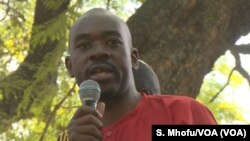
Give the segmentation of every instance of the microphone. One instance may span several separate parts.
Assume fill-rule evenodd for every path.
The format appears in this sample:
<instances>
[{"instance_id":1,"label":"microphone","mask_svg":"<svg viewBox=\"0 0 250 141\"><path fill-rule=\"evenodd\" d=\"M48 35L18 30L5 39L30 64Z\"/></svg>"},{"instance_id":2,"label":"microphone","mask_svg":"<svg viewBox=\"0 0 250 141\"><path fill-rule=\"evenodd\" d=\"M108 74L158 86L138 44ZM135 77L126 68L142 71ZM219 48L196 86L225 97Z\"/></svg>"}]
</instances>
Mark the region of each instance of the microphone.
<instances>
[{"instance_id":1,"label":"microphone","mask_svg":"<svg viewBox=\"0 0 250 141\"><path fill-rule=\"evenodd\" d=\"M97 104L98 100L99 102L100 94L101 90L99 85L96 81L92 80L85 80L87 81L83 81L80 85L79 90L79 96L83 106L89 106L95 108L96 108Z\"/></svg>"}]
</instances>

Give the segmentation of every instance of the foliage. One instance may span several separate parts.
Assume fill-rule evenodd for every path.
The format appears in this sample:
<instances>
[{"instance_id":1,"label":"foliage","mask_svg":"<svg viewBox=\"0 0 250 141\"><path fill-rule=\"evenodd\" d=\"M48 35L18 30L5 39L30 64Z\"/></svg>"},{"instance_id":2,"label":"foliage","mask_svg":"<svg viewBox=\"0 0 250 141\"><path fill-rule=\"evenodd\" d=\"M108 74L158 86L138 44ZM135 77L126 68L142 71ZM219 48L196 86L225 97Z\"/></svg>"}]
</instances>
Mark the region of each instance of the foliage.
<instances>
[{"instance_id":1,"label":"foliage","mask_svg":"<svg viewBox=\"0 0 250 141\"><path fill-rule=\"evenodd\" d=\"M0 40L0 71L1 75L0 79L3 79L17 68L20 63L24 60L28 52L32 52L35 47L43 44L48 41L62 40L63 42L67 40L64 36L68 31L69 28L82 13L90 8L97 7L109 8L109 9L125 19L129 17L134 11L128 11L124 5L129 2L133 4L136 3L137 7L141 4L135 0L132 1L126 0L119 1L115 0L110 0L109 6L107 6L107 2L98 0L82 1L72 1L67 13L45 23L45 24L32 27L33 19L34 16L35 0L18 1L10 0L9 3L2 3L1 7L1 11L5 11L10 5L11 7L10 12L6 12L6 16L2 19L0 31L1 31ZM73 87L73 91L70 91L74 84L74 81L69 78L66 70L64 66L64 56L68 54L65 51L65 53L58 65L59 65L57 80L58 89L53 86L48 86L44 89L39 90L39 96L31 107L31 111L35 116L35 117L24 119L12 124L12 128L0 134L0 140L36 140L41 139L41 135L45 132L45 138L42 140L55 140L59 133L65 130L66 127L77 106L81 105L77 93L77 88ZM20 112L28 106L28 102L32 97L33 85L38 85L34 87L39 89L39 82L44 81L43 77L52 70L58 62L44 61L38 66L28 66L31 67L38 67L34 77L36 82L32 82L29 87L25 91L25 97L21 102L21 106L18 111ZM58 44L63 46L49 54L47 54L44 60L48 60L52 57L56 57L60 56L59 50L62 49L66 51L67 49L65 44ZM43 2L48 9L56 9L63 1L53 1L47 0ZM48 106L49 102L52 105L49 110L49 113L41 113L42 109ZM34 35L32 39L30 38L32 29ZM57 97L53 97L56 93ZM62 22L66 20L68 22Z\"/></svg>"},{"instance_id":2,"label":"foliage","mask_svg":"<svg viewBox=\"0 0 250 141\"><path fill-rule=\"evenodd\" d=\"M4 78L6 76L12 71L13 71L15 65L17 65L22 62L24 58L27 54L27 50L29 49L29 40L32 27L33 17L33 12L35 4L34 0L28 0L23 2L19 2L14 0L9 0L9 5L5 4L4 4L0 6L4 9L0 9L1 13L5 13L0 15L1 19L0 26L0 33L1 31L0 38L0 47L1 45L0 52L0 80ZM8 13L4 12L4 10L9 8Z\"/></svg>"},{"instance_id":3,"label":"foliage","mask_svg":"<svg viewBox=\"0 0 250 141\"><path fill-rule=\"evenodd\" d=\"M32 27L33 18L34 16L35 0L9 0L8 4L2 4L0 12L5 11L7 16L0 17L0 33L0 80L5 78L9 74L14 71L17 66L22 62L29 51L31 51L30 44L35 47L36 46L44 43L49 40L51 41L58 40L67 41L64 36L70 27L79 16L85 11L94 7L102 7L114 12L125 20L136 11L134 10L139 7L145 0L109 0L105 1L99 0L90 0L80 1L76 0L72 1L66 14L62 15L51 21L49 21L43 25ZM77 93L78 89L74 85L74 80L70 79L64 66L64 58L67 54L67 43L61 42L60 46L64 53L64 55L59 62L52 62L48 58L61 56L60 55L61 50L56 50L52 53L47 55L44 59L47 60L38 67L38 71L35 75L36 81L30 85L30 88L34 85L38 85L40 81L43 81L43 77L52 70L55 64L59 66L57 80L57 87L53 86L48 86L44 89L40 90L40 95L39 100L35 101L31 109L32 113L34 113L35 117L21 120L13 124L11 129L6 129L6 132L0 134L0 140L6 140L10 141L19 140L25 141L34 140L38 140L44 132L46 137L42 140L56 140L57 135L64 131L77 106L81 105ZM243 77L236 72L235 71L230 79L230 83L214 102L209 103L209 101L224 85L227 81L228 76L234 66L235 65L228 62L228 57L224 56L216 62L213 72L212 71L205 79L198 99L210 107L214 113L219 122L224 122L231 123L236 120L250 123L242 115L242 109L235 104L232 104L231 100L226 101L228 95L233 95L231 90L239 87L244 81ZM64 0L55 0L57 1L46 0L45 3L48 9L56 9ZM29 98L32 98L32 89L26 89L24 101L21 101L22 105L21 109L27 106ZM41 113L43 107L48 107L48 100L50 105L47 113ZM34 38L30 39L32 28L34 29L35 33ZM2 92L0 92L0 102L2 98ZM10 8L9 12L6 12L8 8L9 6ZM134 7L128 9L129 5ZM51 95L57 95L54 97ZM67 22L62 21L67 20Z\"/></svg>"},{"instance_id":4,"label":"foliage","mask_svg":"<svg viewBox=\"0 0 250 141\"><path fill-rule=\"evenodd\" d=\"M245 117L244 115L247 111L237 104L234 98L235 95L238 95L238 97L243 96L236 90L242 86L245 82L244 78L237 72L232 70L233 69L235 65L235 61L232 55L228 52L223 56L222 56L218 59L214 65L213 71L211 72L205 77L204 82L200 91L200 93L197 99L207 105L208 105L214 114L216 119L217 119L218 123L229 124L250 123L250 120ZM221 93L220 90L226 85L227 81L229 81L229 83L226 87ZM219 93L219 96L213 101L211 101L212 98ZM230 71L233 71L230 77L229 74L232 72Z\"/></svg>"}]
</instances>

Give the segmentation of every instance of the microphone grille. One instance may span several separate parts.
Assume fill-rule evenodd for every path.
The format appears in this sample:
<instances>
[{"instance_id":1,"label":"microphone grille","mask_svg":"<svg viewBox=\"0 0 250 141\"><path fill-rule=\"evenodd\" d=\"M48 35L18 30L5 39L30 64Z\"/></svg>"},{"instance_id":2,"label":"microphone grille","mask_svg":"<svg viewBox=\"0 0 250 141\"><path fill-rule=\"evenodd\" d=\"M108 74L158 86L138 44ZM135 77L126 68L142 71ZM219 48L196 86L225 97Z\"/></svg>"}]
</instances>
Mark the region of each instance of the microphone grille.
<instances>
[{"instance_id":1,"label":"microphone grille","mask_svg":"<svg viewBox=\"0 0 250 141\"><path fill-rule=\"evenodd\" d=\"M100 92L101 92L99 84L96 81L92 80L85 80L87 81L83 81L80 85L79 90L79 95L82 102L85 99L89 99L93 100L98 101L100 97Z\"/></svg>"}]
</instances>

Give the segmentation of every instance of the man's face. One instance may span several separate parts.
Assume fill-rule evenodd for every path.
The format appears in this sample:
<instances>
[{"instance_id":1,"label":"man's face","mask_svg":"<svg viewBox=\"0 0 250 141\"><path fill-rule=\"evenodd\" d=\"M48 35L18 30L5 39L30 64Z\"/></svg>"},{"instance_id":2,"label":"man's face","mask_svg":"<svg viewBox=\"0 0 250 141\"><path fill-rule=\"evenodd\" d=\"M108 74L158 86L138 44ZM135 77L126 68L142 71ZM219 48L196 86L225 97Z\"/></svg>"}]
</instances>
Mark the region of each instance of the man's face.
<instances>
[{"instance_id":1,"label":"man's face","mask_svg":"<svg viewBox=\"0 0 250 141\"><path fill-rule=\"evenodd\" d=\"M118 92L122 92L133 81L131 77L132 70L132 60L137 61L137 56L134 56L135 52L131 54L130 44L131 40L129 37L124 24L123 24L118 20L113 17L101 16L88 16L78 21L72 29L70 35L70 56L66 60L66 65L68 70L71 75L75 77L78 85L82 82L86 80L91 79L97 81L100 85L102 93L101 98L106 95L113 95ZM133 59L131 60L131 55Z\"/></svg>"}]
</instances>

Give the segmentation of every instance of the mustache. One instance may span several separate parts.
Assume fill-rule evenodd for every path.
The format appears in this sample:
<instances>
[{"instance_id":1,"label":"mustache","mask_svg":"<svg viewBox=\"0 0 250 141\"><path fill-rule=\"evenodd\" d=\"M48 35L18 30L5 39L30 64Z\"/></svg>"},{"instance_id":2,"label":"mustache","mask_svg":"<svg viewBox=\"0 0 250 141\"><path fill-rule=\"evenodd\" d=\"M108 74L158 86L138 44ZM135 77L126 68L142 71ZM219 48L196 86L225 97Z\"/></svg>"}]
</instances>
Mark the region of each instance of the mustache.
<instances>
[{"instance_id":1,"label":"mustache","mask_svg":"<svg viewBox=\"0 0 250 141\"><path fill-rule=\"evenodd\" d=\"M87 70L87 73L88 75L92 73L94 69L99 68L105 68L111 71L116 72L117 71L117 67L113 64L109 62L105 61L97 61L99 62L95 62L90 65Z\"/></svg>"}]
</instances>

